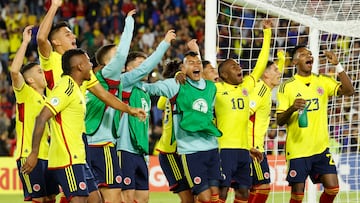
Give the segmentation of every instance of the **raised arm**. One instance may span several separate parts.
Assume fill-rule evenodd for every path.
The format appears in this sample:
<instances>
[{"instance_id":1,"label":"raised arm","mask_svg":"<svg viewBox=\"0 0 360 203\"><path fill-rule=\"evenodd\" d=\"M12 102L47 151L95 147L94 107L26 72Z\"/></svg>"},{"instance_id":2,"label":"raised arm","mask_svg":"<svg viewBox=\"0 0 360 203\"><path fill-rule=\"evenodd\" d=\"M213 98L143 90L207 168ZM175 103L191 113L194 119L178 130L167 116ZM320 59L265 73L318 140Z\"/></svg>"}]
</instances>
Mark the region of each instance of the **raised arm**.
<instances>
[{"instance_id":1,"label":"raised arm","mask_svg":"<svg viewBox=\"0 0 360 203\"><path fill-rule=\"evenodd\" d=\"M278 50L277 55L278 59L277 63L279 72L281 72L282 73L285 67L285 59L286 61L285 55L285 51L283 50Z\"/></svg>"},{"instance_id":2,"label":"raised arm","mask_svg":"<svg viewBox=\"0 0 360 203\"><path fill-rule=\"evenodd\" d=\"M121 36L120 42L118 48L117 46L116 54L111 58L109 63L104 67L102 71L102 75L106 78L108 78L114 80L120 80L121 71L124 66L129 52L131 41L133 37L134 25L134 20L133 16L136 12L135 8L134 10L129 11L125 20L125 25L124 30Z\"/></svg>"},{"instance_id":3,"label":"raised arm","mask_svg":"<svg viewBox=\"0 0 360 203\"><path fill-rule=\"evenodd\" d=\"M264 33L264 37L262 47L260 52L255 66L253 71L252 71L251 75L254 79L256 81L260 78L264 71L266 67L268 61L270 49L271 37L272 33L271 30L271 26L272 24L270 19L267 19L263 21L263 25L264 29L263 31Z\"/></svg>"},{"instance_id":4,"label":"raised arm","mask_svg":"<svg viewBox=\"0 0 360 203\"><path fill-rule=\"evenodd\" d=\"M44 106L39 115L36 118L35 124L33 132L32 143L32 150L28 157L27 158L25 164L22 166L21 171L23 173L29 174L34 168L36 165L38 160L38 156L40 144L41 139L43 135L46 123L52 116L55 116L53 114L48 107Z\"/></svg>"},{"instance_id":5,"label":"raised arm","mask_svg":"<svg viewBox=\"0 0 360 203\"><path fill-rule=\"evenodd\" d=\"M338 90L337 94L340 95L352 96L354 93L354 88L350 79L344 70L344 69L334 53L329 51L324 51L325 54L330 63L331 63L334 65L336 65L336 71L338 74L339 80L340 78L341 85Z\"/></svg>"},{"instance_id":6,"label":"raised arm","mask_svg":"<svg viewBox=\"0 0 360 203\"><path fill-rule=\"evenodd\" d=\"M48 39L49 34L51 29L54 18L58 9L62 4L62 0L51 0L51 5L44 18L40 24L37 36L38 49L39 53L46 58L48 58L49 57L52 50L52 47L50 42Z\"/></svg>"},{"instance_id":7,"label":"raised arm","mask_svg":"<svg viewBox=\"0 0 360 203\"><path fill-rule=\"evenodd\" d=\"M16 89L21 88L21 87L24 83L25 82L23 77L21 73L20 72L24 59L26 50L29 43L31 39L32 34L32 30L33 26L32 25L25 27L25 28L23 32L23 39L22 43L15 56L11 66L10 69L10 74L12 82L13 87Z\"/></svg>"},{"instance_id":8,"label":"raised arm","mask_svg":"<svg viewBox=\"0 0 360 203\"><path fill-rule=\"evenodd\" d=\"M157 65L161 60L164 55L170 46L171 45L171 41L175 39L176 37L175 30L169 30L165 36L164 40L159 44L155 52L152 53L146 60L141 63L139 67L134 69L129 72L122 74L120 79L124 87L130 86L141 80L141 79L152 71Z\"/></svg>"}]
</instances>

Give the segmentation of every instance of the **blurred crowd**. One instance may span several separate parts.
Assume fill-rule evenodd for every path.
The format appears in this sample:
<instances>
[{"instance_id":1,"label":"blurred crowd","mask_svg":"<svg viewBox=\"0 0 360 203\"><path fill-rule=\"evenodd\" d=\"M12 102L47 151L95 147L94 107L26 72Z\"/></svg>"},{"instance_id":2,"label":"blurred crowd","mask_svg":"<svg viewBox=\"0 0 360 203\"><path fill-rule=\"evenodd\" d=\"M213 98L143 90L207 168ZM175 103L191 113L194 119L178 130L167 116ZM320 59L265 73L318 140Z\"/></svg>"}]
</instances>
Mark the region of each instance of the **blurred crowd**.
<instances>
[{"instance_id":1,"label":"blurred crowd","mask_svg":"<svg viewBox=\"0 0 360 203\"><path fill-rule=\"evenodd\" d=\"M96 50L103 45L111 43L118 44L123 30L125 17L130 10L134 9L138 10L135 16L135 28L131 48L134 51L138 50L148 54L152 53L156 47L161 41L169 29L176 29L177 38L164 58L163 62L176 58L182 59L187 49L184 45L191 39L195 38L200 47L202 54L204 45L204 19L205 13L204 4L205 0L144 0L140 1L124 0L64 0L61 8L57 14L55 21L64 20L68 21L77 38L78 46L86 50L91 58L93 57ZM0 155L10 155L13 153L16 136L14 132L15 102L8 69L11 64L15 54L21 43L22 32L24 27L29 24L36 25L33 29L33 39L26 54L27 62L38 61L37 44L35 36L37 32L39 23L47 10L51 4L51 0L0 0L0 7L1 12L0 21L0 58L1 62L0 67ZM153 130L150 133L155 140L161 135L161 130L157 130L161 125L161 112L154 107L152 113ZM155 81L161 77L162 67L163 63L159 65L151 74L150 81ZM156 98L152 98L154 106L156 104Z\"/></svg>"},{"instance_id":2,"label":"blurred crowd","mask_svg":"<svg viewBox=\"0 0 360 203\"><path fill-rule=\"evenodd\" d=\"M175 29L177 38L164 57L162 63L150 74L149 81L153 82L161 78L162 66L168 61L176 58L181 59L187 50L185 43L194 38L197 39L202 56L204 56L205 12L205 0L64 0L61 8L57 14L55 21L67 20L77 37L78 46L88 51L89 56L93 57L96 50L103 45L111 43L118 44L124 25L124 19L129 11L136 8L134 37L131 46L132 51L138 50L150 54L161 41L169 29ZM51 0L0 0L0 94L0 156L11 155L15 147L16 136L14 132L15 101L8 70L14 56L21 43L22 31L25 26L30 24L35 25L33 29L33 39L27 51L26 57L28 62L38 61L37 43L35 38L39 23L50 5ZM254 20L259 14L246 10L236 9L231 11L226 8L219 8L225 14L218 16L218 29L219 33L218 44L218 59L230 57L238 59L246 74L255 63L262 44L262 35L260 21ZM342 151L359 151L358 115L359 97L359 84L355 84L356 94L354 98L339 98L335 103L341 105L329 110L331 114L329 121L332 139L335 147ZM308 44L309 29L294 22L286 20L279 20L275 22L276 29L273 34L277 36L272 43L272 56L276 55L277 50L291 48L298 44ZM269 154L283 154L286 137L286 130L275 125L275 114L273 110L266 145ZM150 148L152 148L161 135L161 111L156 108L157 97L152 97L152 127L149 132L150 138ZM330 44L335 48L345 48L344 39L334 35L322 35L323 44L320 49L328 49L325 44ZM346 50L350 55L352 61L359 61L360 49L360 42L356 41L351 50ZM354 81L359 81L359 70L350 64L345 64L348 72ZM288 59L284 73L284 80L294 74ZM325 66L326 61L320 61L320 72L329 72ZM229 14L238 18L229 23ZM334 43L327 43L335 37L338 42ZM227 27L230 23L231 29ZM340 149L340 145L345 146Z\"/></svg>"}]
</instances>

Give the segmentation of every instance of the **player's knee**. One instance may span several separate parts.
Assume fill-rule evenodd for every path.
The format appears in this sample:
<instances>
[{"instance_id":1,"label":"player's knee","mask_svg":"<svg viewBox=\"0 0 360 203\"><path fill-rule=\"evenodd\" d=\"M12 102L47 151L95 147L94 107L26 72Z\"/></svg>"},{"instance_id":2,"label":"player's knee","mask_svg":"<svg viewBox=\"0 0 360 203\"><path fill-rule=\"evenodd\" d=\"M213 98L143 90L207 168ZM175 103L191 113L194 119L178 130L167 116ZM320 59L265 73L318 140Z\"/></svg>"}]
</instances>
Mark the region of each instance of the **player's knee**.
<instances>
[{"instance_id":1,"label":"player's knee","mask_svg":"<svg viewBox=\"0 0 360 203\"><path fill-rule=\"evenodd\" d=\"M324 191L325 193L333 196L337 195L339 191L339 187L337 186L338 187L325 188Z\"/></svg>"},{"instance_id":2,"label":"player's knee","mask_svg":"<svg viewBox=\"0 0 360 203\"><path fill-rule=\"evenodd\" d=\"M291 194L291 198L297 201L301 201L300 202L302 201L304 197L304 193L298 193L292 192Z\"/></svg>"}]
</instances>

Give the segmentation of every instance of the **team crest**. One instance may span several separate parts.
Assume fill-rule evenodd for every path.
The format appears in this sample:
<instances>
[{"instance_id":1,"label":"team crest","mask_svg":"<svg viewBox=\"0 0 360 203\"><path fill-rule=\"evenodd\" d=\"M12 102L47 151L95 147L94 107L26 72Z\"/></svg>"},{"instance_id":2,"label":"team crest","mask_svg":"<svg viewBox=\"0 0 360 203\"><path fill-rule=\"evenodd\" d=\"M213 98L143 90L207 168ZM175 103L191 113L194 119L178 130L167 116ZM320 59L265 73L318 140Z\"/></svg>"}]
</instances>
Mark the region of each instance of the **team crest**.
<instances>
[{"instance_id":1,"label":"team crest","mask_svg":"<svg viewBox=\"0 0 360 203\"><path fill-rule=\"evenodd\" d=\"M141 98L142 109L146 112L149 112L150 110L149 106L145 99L143 98Z\"/></svg>"},{"instance_id":2,"label":"team crest","mask_svg":"<svg viewBox=\"0 0 360 203\"><path fill-rule=\"evenodd\" d=\"M85 182L80 182L79 184L79 188L82 190L85 190L87 187Z\"/></svg>"},{"instance_id":3,"label":"team crest","mask_svg":"<svg viewBox=\"0 0 360 203\"><path fill-rule=\"evenodd\" d=\"M204 99L200 98L200 99L195 100L192 105L192 109L198 111L205 113L207 113L208 109L208 107L207 103Z\"/></svg>"},{"instance_id":4,"label":"team crest","mask_svg":"<svg viewBox=\"0 0 360 203\"><path fill-rule=\"evenodd\" d=\"M201 183L201 178L197 176L197 177L194 178L194 184L198 184L197 185Z\"/></svg>"},{"instance_id":5,"label":"team crest","mask_svg":"<svg viewBox=\"0 0 360 203\"><path fill-rule=\"evenodd\" d=\"M322 87L318 87L317 90L317 92L319 95L323 95L324 93L324 89Z\"/></svg>"},{"instance_id":6,"label":"team crest","mask_svg":"<svg viewBox=\"0 0 360 203\"><path fill-rule=\"evenodd\" d=\"M122 182L122 178L119 174L118 176L116 176L115 180L117 183L121 183Z\"/></svg>"},{"instance_id":7,"label":"team crest","mask_svg":"<svg viewBox=\"0 0 360 203\"><path fill-rule=\"evenodd\" d=\"M51 98L50 102L53 106L57 106L58 105L60 101L59 98L55 97L54 97L52 98Z\"/></svg>"},{"instance_id":8,"label":"team crest","mask_svg":"<svg viewBox=\"0 0 360 203\"><path fill-rule=\"evenodd\" d=\"M247 89L245 87L243 90L242 88L242 93L244 96L248 96L248 94L249 94Z\"/></svg>"},{"instance_id":9,"label":"team crest","mask_svg":"<svg viewBox=\"0 0 360 203\"><path fill-rule=\"evenodd\" d=\"M131 178L127 177L124 179L124 184L126 185L130 185L131 183Z\"/></svg>"},{"instance_id":10,"label":"team crest","mask_svg":"<svg viewBox=\"0 0 360 203\"><path fill-rule=\"evenodd\" d=\"M38 184L34 184L33 186L33 190L36 192L40 191L41 190L41 186Z\"/></svg>"},{"instance_id":11,"label":"team crest","mask_svg":"<svg viewBox=\"0 0 360 203\"><path fill-rule=\"evenodd\" d=\"M270 176L269 172L265 172L264 174L264 178L267 179L271 178L270 177Z\"/></svg>"},{"instance_id":12,"label":"team crest","mask_svg":"<svg viewBox=\"0 0 360 203\"><path fill-rule=\"evenodd\" d=\"M249 106L251 107L249 108L254 108L256 105L256 101L251 100Z\"/></svg>"},{"instance_id":13,"label":"team crest","mask_svg":"<svg viewBox=\"0 0 360 203\"><path fill-rule=\"evenodd\" d=\"M289 173L289 176L292 177L296 177L297 173L295 170L291 170Z\"/></svg>"}]
</instances>

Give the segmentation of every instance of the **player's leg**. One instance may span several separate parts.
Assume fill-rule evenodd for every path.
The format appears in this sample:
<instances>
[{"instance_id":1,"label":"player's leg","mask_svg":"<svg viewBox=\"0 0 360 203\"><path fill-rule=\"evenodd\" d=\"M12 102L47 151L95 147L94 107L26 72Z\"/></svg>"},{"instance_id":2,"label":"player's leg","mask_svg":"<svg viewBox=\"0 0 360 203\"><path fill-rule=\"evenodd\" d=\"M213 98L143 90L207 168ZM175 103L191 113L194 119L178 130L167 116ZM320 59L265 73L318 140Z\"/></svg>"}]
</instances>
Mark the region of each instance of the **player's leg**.
<instances>
[{"instance_id":1,"label":"player's leg","mask_svg":"<svg viewBox=\"0 0 360 203\"><path fill-rule=\"evenodd\" d=\"M36 166L30 174L26 174L19 172L22 165L26 160L26 158L21 158L17 161L17 165L19 173L20 179L23 185L24 201L42 202L55 201L55 197L59 192L58 186L54 181L54 179L51 179L53 181L51 184L47 185L49 179L51 178L48 173L47 166L47 160L39 159Z\"/></svg>"},{"instance_id":2,"label":"player's leg","mask_svg":"<svg viewBox=\"0 0 360 203\"><path fill-rule=\"evenodd\" d=\"M115 147L111 146L91 147L88 148L88 152L91 156L91 164L90 166L94 174L95 179L99 188L103 202L120 203L122 200L118 197L121 196L121 192L122 174L120 169Z\"/></svg>"},{"instance_id":3,"label":"player's leg","mask_svg":"<svg viewBox=\"0 0 360 203\"><path fill-rule=\"evenodd\" d=\"M312 157L305 157L307 158L302 158L292 159L288 160L289 166L287 177L286 179L291 187L291 194L290 203L301 203L304 197L305 181L307 177L310 173L312 165Z\"/></svg>"},{"instance_id":4,"label":"player's leg","mask_svg":"<svg viewBox=\"0 0 360 203\"><path fill-rule=\"evenodd\" d=\"M197 196L197 201L201 203L204 202L211 202L212 191L211 191L210 187L213 186L217 187L217 185L212 185L212 181L216 181L218 184L220 177L219 156L216 148L215 150L203 151L198 152L190 154L185 154L181 155L182 163L184 169L185 175L193 194ZM213 179L215 173L217 181ZM216 168L217 174L216 173L213 168Z\"/></svg>"},{"instance_id":5,"label":"player's leg","mask_svg":"<svg viewBox=\"0 0 360 203\"><path fill-rule=\"evenodd\" d=\"M149 176L147 162L146 164L145 158L143 155L139 155L138 157L137 164L137 169L135 175L135 201L138 203L147 203L149 200Z\"/></svg>"},{"instance_id":6,"label":"player's leg","mask_svg":"<svg viewBox=\"0 0 360 203\"><path fill-rule=\"evenodd\" d=\"M74 165L71 165L65 168L64 168L53 170L50 173L54 175L56 179L56 180L60 185L66 197L69 202L82 203L86 203L88 199L89 194L87 181L85 175L85 165L83 164L78 164Z\"/></svg>"},{"instance_id":7,"label":"player's leg","mask_svg":"<svg viewBox=\"0 0 360 203\"><path fill-rule=\"evenodd\" d=\"M316 159L314 165L313 173L311 176L312 180L317 182L321 182L323 184L324 190L320 197L319 203L332 203L334 200L339 191L339 185L336 168L335 164L330 153L328 149L326 149L322 154L316 155ZM319 181L315 178L318 177Z\"/></svg>"},{"instance_id":8,"label":"player's leg","mask_svg":"<svg viewBox=\"0 0 360 203\"><path fill-rule=\"evenodd\" d=\"M253 181L252 186L250 190L249 203L265 203L268 197L270 190L270 171L266 155L267 154L263 153L264 160L260 163L255 160L253 160L252 165L252 169Z\"/></svg>"},{"instance_id":9,"label":"player's leg","mask_svg":"<svg viewBox=\"0 0 360 203\"><path fill-rule=\"evenodd\" d=\"M178 154L174 153L160 153L158 156L160 165L164 174L168 181L170 189L170 191L177 193L180 198L181 203L193 203L194 201L194 197L186 180L184 174L183 168L181 162L180 156Z\"/></svg>"},{"instance_id":10,"label":"player's leg","mask_svg":"<svg viewBox=\"0 0 360 203\"><path fill-rule=\"evenodd\" d=\"M221 149L220 152L220 157L221 171L223 178L220 182L219 189L219 200L221 203L226 202L228 191L231 185L232 175L234 170L235 170L233 162L235 161L235 158L231 156L235 153L234 152L232 149Z\"/></svg>"},{"instance_id":11,"label":"player's leg","mask_svg":"<svg viewBox=\"0 0 360 203\"><path fill-rule=\"evenodd\" d=\"M146 163L144 159L144 156L137 154L132 153L125 151L118 151L119 163L121 170L123 174L123 180L122 191L121 193L123 197L123 201L126 203L134 203L137 197L135 195L136 186L137 180L136 178L139 172L139 166L143 164L146 166ZM148 183L147 185L147 191L148 189Z\"/></svg>"}]
</instances>

